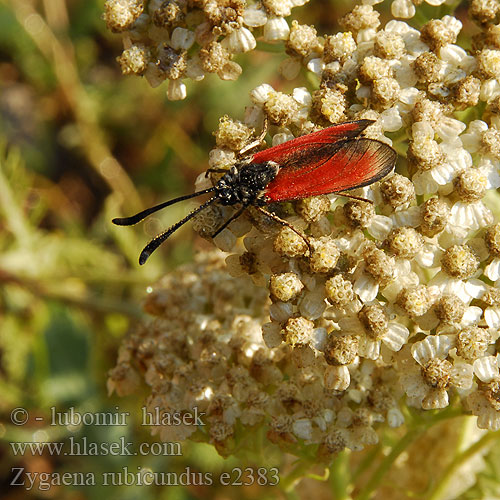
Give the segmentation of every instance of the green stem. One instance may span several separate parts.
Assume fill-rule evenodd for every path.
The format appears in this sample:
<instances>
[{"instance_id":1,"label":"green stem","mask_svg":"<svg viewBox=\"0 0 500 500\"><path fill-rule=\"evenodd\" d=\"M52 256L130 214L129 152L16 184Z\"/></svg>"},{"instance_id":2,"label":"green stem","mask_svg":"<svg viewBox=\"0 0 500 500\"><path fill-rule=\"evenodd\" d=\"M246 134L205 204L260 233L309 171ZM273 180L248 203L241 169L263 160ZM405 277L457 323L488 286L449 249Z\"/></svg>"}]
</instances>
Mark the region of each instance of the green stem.
<instances>
[{"instance_id":1,"label":"green stem","mask_svg":"<svg viewBox=\"0 0 500 500\"><path fill-rule=\"evenodd\" d=\"M286 476L280 481L280 486L283 491L287 493L290 493L297 481L304 477L309 469L313 465L310 461L300 460L293 470Z\"/></svg>"},{"instance_id":2,"label":"green stem","mask_svg":"<svg viewBox=\"0 0 500 500\"><path fill-rule=\"evenodd\" d=\"M405 412L405 419L408 423L412 423L411 427L403 436L392 448L391 452L386 456L375 470L364 487L356 497L356 500L369 500L373 495L386 474L403 451L405 451L412 443L416 439L433 426L445 420L449 420L461 415L461 408L450 407L445 410L436 413L432 415L424 415L417 411L406 407Z\"/></svg>"},{"instance_id":3,"label":"green stem","mask_svg":"<svg viewBox=\"0 0 500 500\"><path fill-rule=\"evenodd\" d=\"M354 471L351 477L354 485L357 481L357 480L372 464L376 462L377 456L382 452L382 447L380 443L372 447L366 454L366 455Z\"/></svg>"},{"instance_id":4,"label":"green stem","mask_svg":"<svg viewBox=\"0 0 500 500\"><path fill-rule=\"evenodd\" d=\"M356 497L356 500L369 500L375 492L376 488L378 487L385 475L392 466L401 453L405 451L411 443L423 433L427 429L422 426L417 426L406 433L396 444L392 449L391 453L385 457L381 463L374 472L368 482Z\"/></svg>"},{"instance_id":5,"label":"green stem","mask_svg":"<svg viewBox=\"0 0 500 500\"><path fill-rule=\"evenodd\" d=\"M348 493L349 486L351 482L351 478L349 464L349 452L345 449L334 460L330 468L330 484L334 500L346 500L349 498Z\"/></svg>"},{"instance_id":6,"label":"green stem","mask_svg":"<svg viewBox=\"0 0 500 500\"><path fill-rule=\"evenodd\" d=\"M451 480L461 466L475 455L479 453L493 441L500 439L500 431L493 432L489 432L486 434L479 440L456 457L454 459L447 467L439 480L431 491L429 496L429 500L438 500L445 497L444 496Z\"/></svg>"}]
</instances>

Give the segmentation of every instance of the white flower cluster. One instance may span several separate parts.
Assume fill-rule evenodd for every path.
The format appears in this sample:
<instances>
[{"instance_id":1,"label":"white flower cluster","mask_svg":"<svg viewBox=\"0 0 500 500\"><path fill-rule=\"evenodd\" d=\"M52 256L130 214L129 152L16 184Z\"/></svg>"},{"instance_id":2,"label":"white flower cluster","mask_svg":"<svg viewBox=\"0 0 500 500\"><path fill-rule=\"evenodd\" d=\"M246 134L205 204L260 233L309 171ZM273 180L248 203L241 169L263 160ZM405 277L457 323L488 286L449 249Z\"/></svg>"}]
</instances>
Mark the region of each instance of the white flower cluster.
<instances>
[{"instance_id":1,"label":"white flower cluster","mask_svg":"<svg viewBox=\"0 0 500 500\"><path fill-rule=\"evenodd\" d=\"M272 441L285 445L298 441L319 444L320 457L347 447L357 450L377 441L376 424L382 421L393 427L403 424L402 403L425 410L446 408L453 394L477 417L479 428L500 429L500 358L496 348L500 329L500 229L497 189L500 185L500 71L496 72L500 51L493 35L482 38L473 54L455 44L462 23L451 16L429 21L419 31L400 21L390 20L381 30L377 12L365 3L341 20L347 31L325 38L320 51L315 35L301 46L304 64L321 77L320 88L312 93L301 87L286 96L265 83L254 90L243 124L225 116L216 134L217 146L210 154L210 167L228 168L265 119L271 126L273 145L333 123L368 118L374 121L365 134L394 146L402 157L394 173L377 184L350 192L374 203L330 195L301 200L290 207L276 207L280 216L309 237L310 247L290 227L281 227L252 208L213 239L218 248L232 253L225 260L233 282L219 268L214 275L208 263L186 278L170 276L148 301L150 311L160 319L134 336L132 349L127 345L120 364L128 366L139 351L139 364L146 367L146 379L155 388L152 398L166 410L188 408L204 400L211 418L210 440L226 451L239 419L244 424L267 423ZM197 227L216 228L231 214L231 208L215 207L198 218ZM111 387L126 386L123 368L111 376ZM467 109L470 122L463 124L453 113ZM263 290L270 299L269 308L260 302ZM201 176L197 188L204 188L208 180ZM494 28L482 26L490 35Z\"/></svg>"},{"instance_id":2,"label":"white flower cluster","mask_svg":"<svg viewBox=\"0 0 500 500\"><path fill-rule=\"evenodd\" d=\"M214 73L224 80L236 80L242 72L241 66L232 60L235 54L251 51L257 46L254 32L266 42L286 41L293 32L285 19L294 7L304 5L309 0L266 0L258 3L237 0L106 0L104 18L109 29L122 34L124 50L118 60L124 74L144 75L153 88L168 79L167 97L172 101L186 98L186 86L183 80L201 81L207 73Z\"/></svg>"}]
</instances>

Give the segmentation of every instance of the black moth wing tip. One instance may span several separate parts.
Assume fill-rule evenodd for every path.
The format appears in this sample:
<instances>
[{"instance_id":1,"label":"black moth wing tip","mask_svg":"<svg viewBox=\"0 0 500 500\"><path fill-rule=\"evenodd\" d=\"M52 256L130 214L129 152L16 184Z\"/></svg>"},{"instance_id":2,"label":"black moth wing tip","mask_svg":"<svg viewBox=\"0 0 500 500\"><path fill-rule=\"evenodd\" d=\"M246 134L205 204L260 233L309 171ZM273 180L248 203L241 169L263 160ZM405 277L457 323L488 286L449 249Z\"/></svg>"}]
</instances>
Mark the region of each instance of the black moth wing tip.
<instances>
[{"instance_id":1,"label":"black moth wing tip","mask_svg":"<svg viewBox=\"0 0 500 500\"><path fill-rule=\"evenodd\" d=\"M358 123L363 125L363 130L377 121L373 119L359 119L361 120L356 120L350 123Z\"/></svg>"},{"instance_id":2,"label":"black moth wing tip","mask_svg":"<svg viewBox=\"0 0 500 500\"><path fill-rule=\"evenodd\" d=\"M385 143L381 141L373 139L369 139L370 141L377 142L378 144L381 157L381 161L383 164L383 166L373 182L380 180L389 174L395 167L398 155L396 151L392 147Z\"/></svg>"},{"instance_id":3,"label":"black moth wing tip","mask_svg":"<svg viewBox=\"0 0 500 500\"><path fill-rule=\"evenodd\" d=\"M374 176L364 182L350 188L345 189L342 191L348 191L367 186L379 181L388 175L394 169L398 155L394 149L386 143L376 139L366 138L355 139L356 142L372 143L371 144L376 143L379 150L379 160L381 163L381 168Z\"/></svg>"}]
</instances>

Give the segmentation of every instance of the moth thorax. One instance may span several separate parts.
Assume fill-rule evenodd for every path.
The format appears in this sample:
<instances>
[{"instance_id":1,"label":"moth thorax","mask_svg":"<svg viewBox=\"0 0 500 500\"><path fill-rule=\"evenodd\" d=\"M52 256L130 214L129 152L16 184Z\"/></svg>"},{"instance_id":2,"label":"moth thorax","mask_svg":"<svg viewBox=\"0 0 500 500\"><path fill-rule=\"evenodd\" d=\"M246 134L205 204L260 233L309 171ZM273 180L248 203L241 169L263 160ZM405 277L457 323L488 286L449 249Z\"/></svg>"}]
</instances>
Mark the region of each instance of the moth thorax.
<instances>
[{"instance_id":1,"label":"moth thorax","mask_svg":"<svg viewBox=\"0 0 500 500\"><path fill-rule=\"evenodd\" d=\"M275 177L279 168L277 164L273 162L266 162L264 163L247 163L236 166L236 170L232 169L220 179L216 185L216 191L221 204L228 205L239 203L246 205L254 203L262 195L265 188Z\"/></svg>"}]
</instances>

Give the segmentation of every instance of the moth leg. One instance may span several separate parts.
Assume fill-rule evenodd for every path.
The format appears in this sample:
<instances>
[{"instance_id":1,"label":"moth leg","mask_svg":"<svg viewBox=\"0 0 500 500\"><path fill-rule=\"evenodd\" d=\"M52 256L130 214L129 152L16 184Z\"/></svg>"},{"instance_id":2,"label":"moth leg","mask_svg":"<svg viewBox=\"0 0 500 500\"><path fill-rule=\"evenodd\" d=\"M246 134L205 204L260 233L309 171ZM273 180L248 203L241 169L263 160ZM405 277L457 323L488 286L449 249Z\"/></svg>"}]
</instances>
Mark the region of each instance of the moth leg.
<instances>
[{"instance_id":1,"label":"moth leg","mask_svg":"<svg viewBox=\"0 0 500 500\"><path fill-rule=\"evenodd\" d=\"M244 205L239 209L226 221L211 235L211 238L214 238L224 230L229 224L240 216L248 206Z\"/></svg>"},{"instance_id":2,"label":"moth leg","mask_svg":"<svg viewBox=\"0 0 500 500\"><path fill-rule=\"evenodd\" d=\"M257 147L262 144L267 133L268 129L268 121L266 116L265 115L262 131L259 137L243 148L239 151L238 156L243 156L251 150Z\"/></svg>"},{"instance_id":3,"label":"moth leg","mask_svg":"<svg viewBox=\"0 0 500 500\"><path fill-rule=\"evenodd\" d=\"M375 203L371 200L365 198L359 197L343 192L338 192L333 194L345 197L372 204L374 204Z\"/></svg>"},{"instance_id":4,"label":"moth leg","mask_svg":"<svg viewBox=\"0 0 500 500\"><path fill-rule=\"evenodd\" d=\"M302 238L307 245L309 249L310 254L314 253L313 252L313 248L311 242L308 237L295 228L292 224L273 213L268 211L261 207L257 206L256 208L264 214L270 218L283 225L289 228Z\"/></svg>"}]
</instances>

